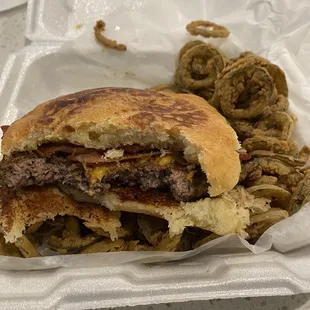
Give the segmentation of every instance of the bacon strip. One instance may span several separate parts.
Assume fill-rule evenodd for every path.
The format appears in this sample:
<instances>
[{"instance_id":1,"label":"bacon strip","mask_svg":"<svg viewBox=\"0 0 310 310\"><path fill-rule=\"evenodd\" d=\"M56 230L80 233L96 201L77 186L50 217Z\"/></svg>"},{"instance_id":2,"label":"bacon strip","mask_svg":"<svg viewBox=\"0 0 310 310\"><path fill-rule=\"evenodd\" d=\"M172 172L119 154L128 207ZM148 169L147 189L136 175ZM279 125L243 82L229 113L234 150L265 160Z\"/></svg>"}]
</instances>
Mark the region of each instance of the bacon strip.
<instances>
[{"instance_id":1,"label":"bacon strip","mask_svg":"<svg viewBox=\"0 0 310 310\"><path fill-rule=\"evenodd\" d=\"M83 154L79 154L72 156L69 157L71 160L80 162L84 164L97 164L115 162L123 161L128 160L135 160L137 159L151 157L156 156L160 156L161 152L142 153L138 154L128 155L116 159L106 158L104 154L100 154L96 152L89 152L91 153Z\"/></svg>"},{"instance_id":2,"label":"bacon strip","mask_svg":"<svg viewBox=\"0 0 310 310\"><path fill-rule=\"evenodd\" d=\"M92 152L96 152L96 150L94 149L89 149L82 146L79 146L71 144L54 144L50 143L52 144L47 144L43 145L38 148L38 152L42 155L48 157L53 155L58 152L71 155L78 154L83 154Z\"/></svg>"},{"instance_id":3,"label":"bacon strip","mask_svg":"<svg viewBox=\"0 0 310 310\"><path fill-rule=\"evenodd\" d=\"M51 143L40 146L37 151L42 156L50 157L54 155L58 152L65 154L71 160L80 162L84 164L98 164L105 163L122 161L127 160L132 160L149 157L158 156L162 154L160 151L149 151L141 153L135 154L132 153L126 154L123 157L115 159L116 158L106 158L105 155L106 151L98 150L90 148L86 148L82 146L77 146L69 143L65 144L55 144ZM129 150L132 151L136 148L137 150L142 151L138 147L132 146L132 149Z\"/></svg>"}]
</instances>

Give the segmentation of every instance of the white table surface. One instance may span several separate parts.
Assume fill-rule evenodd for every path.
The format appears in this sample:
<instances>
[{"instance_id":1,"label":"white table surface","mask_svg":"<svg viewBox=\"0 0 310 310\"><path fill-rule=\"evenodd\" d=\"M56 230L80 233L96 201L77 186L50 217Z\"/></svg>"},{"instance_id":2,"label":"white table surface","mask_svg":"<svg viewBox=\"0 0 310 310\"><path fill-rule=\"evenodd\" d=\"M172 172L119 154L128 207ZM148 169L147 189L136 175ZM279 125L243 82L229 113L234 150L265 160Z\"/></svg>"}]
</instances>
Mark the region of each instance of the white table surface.
<instances>
[{"instance_id":1,"label":"white table surface","mask_svg":"<svg viewBox=\"0 0 310 310\"><path fill-rule=\"evenodd\" d=\"M222 300L218 299L206 301L198 301L182 303L164 304L143 306L139 306L130 308L114 308L114 310L121 310L125 309L130 310L162 310L166 309L173 310L177 309L182 310L194 309L201 310L205 309L216 310L224 309L235 310L248 310L252 309L275 310L310 309L310 294L299 294L299 295L283 297L269 297L247 298L230 299ZM26 11L26 5L23 5L4 12L0 12L0 72L4 64L9 53L13 53L23 47L27 42L24 37L24 30Z\"/></svg>"}]
</instances>

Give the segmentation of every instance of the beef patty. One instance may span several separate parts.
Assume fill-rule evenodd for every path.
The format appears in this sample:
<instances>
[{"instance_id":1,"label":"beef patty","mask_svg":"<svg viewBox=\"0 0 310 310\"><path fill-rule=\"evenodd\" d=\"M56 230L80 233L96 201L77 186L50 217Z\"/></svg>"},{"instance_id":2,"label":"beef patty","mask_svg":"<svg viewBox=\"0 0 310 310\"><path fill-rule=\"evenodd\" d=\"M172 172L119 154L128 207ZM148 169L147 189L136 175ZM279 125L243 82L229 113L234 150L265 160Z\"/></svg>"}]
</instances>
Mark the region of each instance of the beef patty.
<instances>
[{"instance_id":1,"label":"beef patty","mask_svg":"<svg viewBox=\"0 0 310 310\"><path fill-rule=\"evenodd\" d=\"M14 189L35 185L59 184L71 186L89 195L102 195L111 187L134 186L139 187L145 191L153 189L164 190L170 190L177 201L194 201L207 195L208 186L205 174L201 171L196 171L191 178L188 178L188 171L186 167L176 164L164 167L152 164L145 165L140 167L134 166L132 169L111 171L110 173L105 174L101 181L90 182L81 163L70 160L64 157L44 157L32 152L23 152L4 158L0 164L0 183Z\"/></svg>"}]
</instances>

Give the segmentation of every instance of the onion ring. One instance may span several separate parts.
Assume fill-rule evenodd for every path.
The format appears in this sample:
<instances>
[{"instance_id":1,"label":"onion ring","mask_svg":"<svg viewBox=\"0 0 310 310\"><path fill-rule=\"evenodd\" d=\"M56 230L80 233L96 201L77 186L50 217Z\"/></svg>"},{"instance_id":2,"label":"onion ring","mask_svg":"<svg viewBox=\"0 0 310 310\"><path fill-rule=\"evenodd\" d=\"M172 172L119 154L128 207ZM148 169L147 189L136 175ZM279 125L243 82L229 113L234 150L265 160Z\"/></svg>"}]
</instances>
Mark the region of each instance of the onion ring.
<instances>
[{"instance_id":1,"label":"onion ring","mask_svg":"<svg viewBox=\"0 0 310 310\"><path fill-rule=\"evenodd\" d=\"M274 64L270 62L265 65L264 66L271 76L273 78L278 94L283 96L286 97L288 96L288 87L285 74L283 70L281 68Z\"/></svg>"},{"instance_id":2,"label":"onion ring","mask_svg":"<svg viewBox=\"0 0 310 310\"><path fill-rule=\"evenodd\" d=\"M239 66L223 75L222 73L215 83L215 96L219 97L220 104L224 115L231 118L245 119L254 118L261 114L268 105L269 101L272 96L274 87L272 79L269 74L264 68L250 64L246 64Z\"/></svg>"},{"instance_id":3,"label":"onion ring","mask_svg":"<svg viewBox=\"0 0 310 310\"><path fill-rule=\"evenodd\" d=\"M264 115L280 111L280 112L284 112L288 110L289 105L288 98L282 95L278 95L276 100L274 104L270 104L268 107L267 106L263 112Z\"/></svg>"},{"instance_id":4,"label":"onion ring","mask_svg":"<svg viewBox=\"0 0 310 310\"><path fill-rule=\"evenodd\" d=\"M297 186L294 190L293 193L292 197L289 204L288 211L291 215L297 212L309 201L310 201L310 174L306 174L304 178Z\"/></svg>"},{"instance_id":5,"label":"onion ring","mask_svg":"<svg viewBox=\"0 0 310 310\"><path fill-rule=\"evenodd\" d=\"M252 186L261 185L263 184L274 185L277 183L278 179L277 177L268 175L262 175L259 179L249 182L250 183L246 185Z\"/></svg>"},{"instance_id":6,"label":"onion ring","mask_svg":"<svg viewBox=\"0 0 310 310\"><path fill-rule=\"evenodd\" d=\"M296 142L292 140L289 140L288 143L289 147L289 151L288 154L292 156L298 156L299 152L299 150L298 146Z\"/></svg>"},{"instance_id":7,"label":"onion ring","mask_svg":"<svg viewBox=\"0 0 310 310\"><path fill-rule=\"evenodd\" d=\"M224 68L226 64L226 59L225 55L214 46L210 44L202 44L194 46L185 53L180 60L179 66L175 73L175 84L183 88L191 90L196 90L209 88L214 86L214 83L218 75Z\"/></svg>"},{"instance_id":8,"label":"onion ring","mask_svg":"<svg viewBox=\"0 0 310 310\"><path fill-rule=\"evenodd\" d=\"M241 174L240 172L239 183L245 180L250 181L259 181L263 177L263 173L269 176L287 176L295 172L295 168L289 165L288 165L281 161L273 158L267 157L261 157L255 158L253 160L242 165Z\"/></svg>"},{"instance_id":9,"label":"onion ring","mask_svg":"<svg viewBox=\"0 0 310 310\"><path fill-rule=\"evenodd\" d=\"M252 244L255 244L258 239L267 229L271 227L274 223L270 222L264 223L265 222L261 222L257 223L252 224L254 225L249 226L245 229L250 238L247 239L251 239L248 241Z\"/></svg>"},{"instance_id":10,"label":"onion ring","mask_svg":"<svg viewBox=\"0 0 310 310\"><path fill-rule=\"evenodd\" d=\"M252 122L246 120L234 119L229 119L230 124L237 133L238 137L242 139L252 137L256 135L262 136L275 137L281 140L288 140L293 132L295 124L291 116L284 112L276 112L272 114L266 114L255 124Z\"/></svg>"},{"instance_id":11,"label":"onion ring","mask_svg":"<svg viewBox=\"0 0 310 310\"><path fill-rule=\"evenodd\" d=\"M251 64L256 66L265 68L268 72L272 79L275 85L276 91L277 89L277 94L282 95L285 97L289 96L288 95L288 88L286 79L285 74L281 68L267 60L267 59L260 57L254 54L249 56L249 53L246 57L240 58L235 62L233 63L223 71L223 75L227 73L227 71L232 70L239 66L246 64Z\"/></svg>"},{"instance_id":12,"label":"onion ring","mask_svg":"<svg viewBox=\"0 0 310 310\"><path fill-rule=\"evenodd\" d=\"M234 58L231 59L232 62L236 62L240 60L241 59L251 56L255 56L255 54L251 51L245 51L241 53L240 53L238 57Z\"/></svg>"},{"instance_id":13,"label":"onion ring","mask_svg":"<svg viewBox=\"0 0 310 310\"><path fill-rule=\"evenodd\" d=\"M215 88L213 91L213 94L212 98L211 98L209 103L218 110L220 110L220 102L218 97L216 96L215 95Z\"/></svg>"},{"instance_id":14,"label":"onion ring","mask_svg":"<svg viewBox=\"0 0 310 310\"><path fill-rule=\"evenodd\" d=\"M90 234L84 237L74 237L60 238L55 235L51 235L48 240L47 242L47 246L61 254L75 253L76 252L91 244L92 244L102 239L102 237L96 234Z\"/></svg>"},{"instance_id":15,"label":"onion ring","mask_svg":"<svg viewBox=\"0 0 310 310\"><path fill-rule=\"evenodd\" d=\"M298 158L304 162L306 165L306 163L308 160L310 156L310 149L309 147L304 145L298 153Z\"/></svg>"},{"instance_id":16,"label":"onion ring","mask_svg":"<svg viewBox=\"0 0 310 310\"><path fill-rule=\"evenodd\" d=\"M184 230L183 234L176 235L172 237L171 238L168 231L164 234L162 239L159 243L155 248L155 250L160 251L167 251L171 252L184 251L189 250L191 247L191 242L186 233Z\"/></svg>"},{"instance_id":17,"label":"onion ring","mask_svg":"<svg viewBox=\"0 0 310 310\"><path fill-rule=\"evenodd\" d=\"M80 254L86 254L102 252L115 252L122 251L125 249L126 245L124 240L123 239L119 239L114 241L112 241L109 239L105 239L105 240L92 244L80 251Z\"/></svg>"},{"instance_id":18,"label":"onion ring","mask_svg":"<svg viewBox=\"0 0 310 310\"><path fill-rule=\"evenodd\" d=\"M27 235L35 233L42 225L43 223L43 221L39 222L38 222L30 226L26 229L26 233Z\"/></svg>"},{"instance_id":19,"label":"onion ring","mask_svg":"<svg viewBox=\"0 0 310 310\"><path fill-rule=\"evenodd\" d=\"M243 139L246 138L251 137L253 136L253 132L255 128L253 123L249 121L245 120L235 119L229 119L229 122L231 126L236 132L239 138Z\"/></svg>"},{"instance_id":20,"label":"onion ring","mask_svg":"<svg viewBox=\"0 0 310 310\"><path fill-rule=\"evenodd\" d=\"M71 216L67 216L64 220L64 224L65 228L62 233L63 237L63 238L72 237L80 237L81 233L80 229L79 220L75 217Z\"/></svg>"},{"instance_id":21,"label":"onion ring","mask_svg":"<svg viewBox=\"0 0 310 310\"><path fill-rule=\"evenodd\" d=\"M209 21L199 20L195 20L197 21L193 21L186 26L186 30L192 35L197 36L195 35L200 35L207 38L213 37L214 38L219 38L219 37L223 38L228 37L230 33L226 27L219 25Z\"/></svg>"},{"instance_id":22,"label":"onion ring","mask_svg":"<svg viewBox=\"0 0 310 310\"><path fill-rule=\"evenodd\" d=\"M37 257L41 257L40 253L37 250L27 237L26 235L22 235L21 237L16 240L15 245L20 251L25 258Z\"/></svg>"},{"instance_id":23,"label":"onion ring","mask_svg":"<svg viewBox=\"0 0 310 310\"><path fill-rule=\"evenodd\" d=\"M259 158L255 158L253 161L262 168L262 171L269 175L288 175L294 172L295 168L289 165L287 165L279 160L273 158L267 157L263 157Z\"/></svg>"},{"instance_id":24,"label":"onion ring","mask_svg":"<svg viewBox=\"0 0 310 310\"><path fill-rule=\"evenodd\" d=\"M274 112L276 113L266 115L261 118L256 124L256 128L260 130L260 132L263 131L266 136L276 137L280 139L281 140L286 140L290 139L290 137L294 129L294 122L293 120L287 113L283 112ZM254 129L254 133L255 135L255 131Z\"/></svg>"},{"instance_id":25,"label":"onion ring","mask_svg":"<svg viewBox=\"0 0 310 310\"><path fill-rule=\"evenodd\" d=\"M289 146L287 141L277 139L277 138L258 135L253 137L245 139L242 145L248 152L251 152L257 150L266 150L271 151L275 153L288 154L289 152Z\"/></svg>"},{"instance_id":26,"label":"onion ring","mask_svg":"<svg viewBox=\"0 0 310 310\"><path fill-rule=\"evenodd\" d=\"M291 195L290 192L278 186L269 184L261 184L263 185L258 185L247 188L247 191L251 194L257 197L262 197L271 198L275 199L275 203L282 205L284 204L291 199Z\"/></svg>"},{"instance_id":27,"label":"onion ring","mask_svg":"<svg viewBox=\"0 0 310 310\"><path fill-rule=\"evenodd\" d=\"M194 249L199 247L207 243L220 237L222 237L214 233L212 233L206 237L202 239L197 241L194 245Z\"/></svg>"},{"instance_id":28,"label":"onion ring","mask_svg":"<svg viewBox=\"0 0 310 310\"><path fill-rule=\"evenodd\" d=\"M203 44L207 44L205 42L198 40L193 40L195 41L191 41L187 43L183 46L179 52L179 62L180 60L188 50L190 50L192 47Z\"/></svg>"},{"instance_id":29,"label":"onion ring","mask_svg":"<svg viewBox=\"0 0 310 310\"><path fill-rule=\"evenodd\" d=\"M6 243L4 238L3 234L0 234L0 255L5 256L9 256L22 257L22 255L19 249L12 243Z\"/></svg>"},{"instance_id":30,"label":"onion ring","mask_svg":"<svg viewBox=\"0 0 310 310\"><path fill-rule=\"evenodd\" d=\"M251 181L259 179L262 177L262 169L256 162L252 161L250 162L248 162L243 165L242 164L241 174L240 172L239 182L241 182L247 179L247 180L251 180Z\"/></svg>"},{"instance_id":31,"label":"onion ring","mask_svg":"<svg viewBox=\"0 0 310 310\"><path fill-rule=\"evenodd\" d=\"M266 212L254 215L252 215L250 219L251 225L262 222L270 222L275 223L283 219L288 217L288 215L287 211L277 208L272 208Z\"/></svg>"},{"instance_id":32,"label":"onion ring","mask_svg":"<svg viewBox=\"0 0 310 310\"><path fill-rule=\"evenodd\" d=\"M217 108L217 107L212 100L214 93L214 88L211 88L207 89L203 89L198 92L197 95L205 99L210 104L216 108Z\"/></svg>"},{"instance_id":33,"label":"onion ring","mask_svg":"<svg viewBox=\"0 0 310 310\"><path fill-rule=\"evenodd\" d=\"M141 232L147 241L154 246L158 245L164 234L168 229L168 222L164 220L150 216L144 215L140 214L142 215L138 215L138 225Z\"/></svg>"},{"instance_id":34,"label":"onion ring","mask_svg":"<svg viewBox=\"0 0 310 310\"><path fill-rule=\"evenodd\" d=\"M304 158L294 157L290 155L280 154L274 153L270 151L262 150L257 150L252 152L249 154L253 157L268 157L277 159L283 162L288 165L295 167L301 167L305 165L307 160L307 159Z\"/></svg>"},{"instance_id":35,"label":"onion ring","mask_svg":"<svg viewBox=\"0 0 310 310\"><path fill-rule=\"evenodd\" d=\"M251 226L247 227L246 231L249 235L251 239L256 239L261 235L269 228L276 223L288 217L289 215L287 211L277 208L272 208L268 211L260 214L250 216Z\"/></svg>"},{"instance_id":36,"label":"onion ring","mask_svg":"<svg viewBox=\"0 0 310 310\"><path fill-rule=\"evenodd\" d=\"M127 242L126 246L124 250L127 251L154 251L154 247L152 246L147 245L140 242L142 241L139 240L134 240Z\"/></svg>"},{"instance_id":37,"label":"onion ring","mask_svg":"<svg viewBox=\"0 0 310 310\"><path fill-rule=\"evenodd\" d=\"M282 185L291 192L293 192L296 187L302 180L304 178L304 174L298 171L295 171L295 172L288 175L284 175L279 177L278 181L278 185L280 186Z\"/></svg>"}]
</instances>

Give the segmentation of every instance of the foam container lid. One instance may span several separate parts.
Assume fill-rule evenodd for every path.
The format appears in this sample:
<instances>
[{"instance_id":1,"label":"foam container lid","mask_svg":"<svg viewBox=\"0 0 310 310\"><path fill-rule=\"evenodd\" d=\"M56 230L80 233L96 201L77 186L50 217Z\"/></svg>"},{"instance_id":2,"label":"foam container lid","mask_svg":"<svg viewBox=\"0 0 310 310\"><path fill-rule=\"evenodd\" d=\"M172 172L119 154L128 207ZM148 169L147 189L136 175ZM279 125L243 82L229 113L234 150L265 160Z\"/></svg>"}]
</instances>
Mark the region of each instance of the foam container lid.
<instances>
[{"instance_id":1,"label":"foam container lid","mask_svg":"<svg viewBox=\"0 0 310 310\"><path fill-rule=\"evenodd\" d=\"M103 308L121 306L129 306L191 300L201 300L217 298L230 298L297 294L310 291L310 247L306 246L284 254L272 250L256 255L240 249L240 253L227 254L227 249L218 248L215 255L211 252L207 255L202 254L185 260L165 263L144 265L135 263L104 267L78 268L58 268L34 271L0 271L0 309L72 309ZM47 80L42 80L42 90L35 85L31 88L25 87L25 81L29 76L38 74L35 70L29 71L30 65L62 48L63 42L74 40L84 32L87 23L111 13L122 7L129 11L142 7L151 1L91 0L29 0L27 22L25 35L32 41L31 45L10 56L0 77L0 109L1 121L7 123L23 115L28 109L23 110L23 98L34 98L35 103L38 95L44 97L44 90L49 87ZM300 18L309 16L309 1L301 1L297 8L295 1L286 1L285 7L282 0L261 2L236 0L230 2L218 0L217 6L213 6L211 1L208 8L209 12L222 4L222 15L228 14L232 7L245 6L253 24L262 23L263 27L268 27L268 14L286 14L284 20L292 19L290 25L300 23ZM309 25L305 24L293 34L302 40L308 32ZM296 59L297 65L306 55L303 50L296 50ZM305 66L302 71L305 77L310 71L310 67ZM274 29L283 27L280 22ZM297 10L299 18L293 19ZM180 5L185 5L185 1L180 0ZM269 36L277 35L271 31ZM310 228L304 234L309 235ZM235 16L236 21L238 25L238 16ZM201 4L205 1L196 1ZM260 39L263 43L265 38Z\"/></svg>"},{"instance_id":2,"label":"foam container lid","mask_svg":"<svg viewBox=\"0 0 310 310\"><path fill-rule=\"evenodd\" d=\"M30 0L28 4L27 23L26 22L25 36L32 41L65 41L77 38L84 29L75 26L81 25L81 26L112 13L121 8L125 9L127 11L135 10L147 4L150 0L81 0Z\"/></svg>"},{"instance_id":3,"label":"foam container lid","mask_svg":"<svg viewBox=\"0 0 310 310\"><path fill-rule=\"evenodd\" d=\"M245 254L200 256L193 262L187 260L157 265L124 265L101 268L64 268L41 271L5 273L1 271L0 276L1 291L0 296L0 309L89 309L173 302L179 302L191 300L204 300L218 298L232 298L253 296L289 295L309 291L310 263L308 250L303 249L290 254L285 257L272 251L256 256Z\"/></svg>"}]
</instances>

